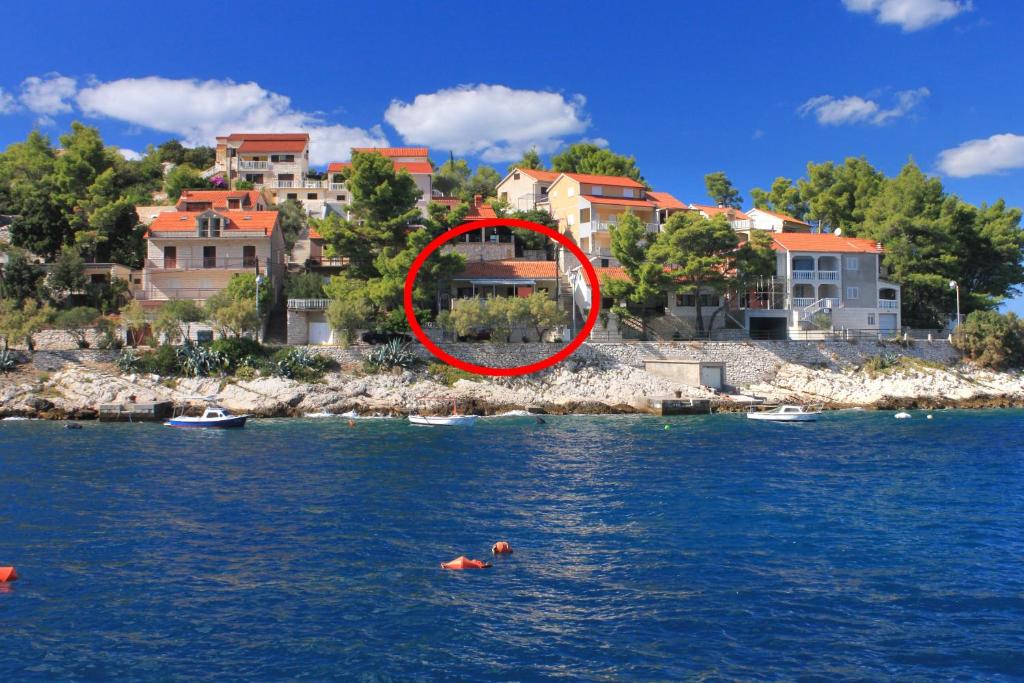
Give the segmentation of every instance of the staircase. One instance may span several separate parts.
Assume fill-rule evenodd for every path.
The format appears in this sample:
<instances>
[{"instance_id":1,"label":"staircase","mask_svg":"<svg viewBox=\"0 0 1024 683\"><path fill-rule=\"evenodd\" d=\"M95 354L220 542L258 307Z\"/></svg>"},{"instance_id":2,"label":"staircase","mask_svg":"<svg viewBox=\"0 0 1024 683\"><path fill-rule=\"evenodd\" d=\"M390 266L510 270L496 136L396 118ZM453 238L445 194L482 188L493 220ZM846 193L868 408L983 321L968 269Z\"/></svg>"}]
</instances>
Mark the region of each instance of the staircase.
<instances>
[{"instance_id":1,"label":"staircase","mask_svg":"<svg viewBox=\"0 0 1024 683\"><path fill-rule=\"evenodd\" d=\"M271 311L268 317L263 337L263 342L267 344L274 344L283 345L287 344L287 310L283 301L275 306Z\"/></svg>"}]
</instances>

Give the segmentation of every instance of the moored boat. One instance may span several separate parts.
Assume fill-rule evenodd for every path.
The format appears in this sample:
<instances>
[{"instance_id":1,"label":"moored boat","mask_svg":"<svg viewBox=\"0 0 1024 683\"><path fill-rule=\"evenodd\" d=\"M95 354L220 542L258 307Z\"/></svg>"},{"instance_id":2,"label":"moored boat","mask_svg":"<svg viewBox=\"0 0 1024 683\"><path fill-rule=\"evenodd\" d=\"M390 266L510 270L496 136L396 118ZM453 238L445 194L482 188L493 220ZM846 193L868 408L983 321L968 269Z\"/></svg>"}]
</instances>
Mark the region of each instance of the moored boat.
<instances>
[{"instance_id":1,"label":"moored boat","mask_svg":"<svg viewBox=\"0 0 1024 683\"><path fill-rule=\"evenodd\" d=\"M194 428L216 428L223 429L244 427L249 414L233 415L227 410L219 406L208 406L200 417L188 417L183 415L171 418L163 424L167 426Z\"/></svg>"},{"instance_id":2,"label":"moored boat","mask_svg":"<svg viewBox=\"0 0 1024 683\"><path fill-rule=\"evenodd\" d=\"M747 413L747 418L753 420L785 422L805 422L816 421L821 412L820 410L809 410L803 406L793 405L782 405L772 409L760 411L753 409Z\"/></svg>"},{"instance_id":3,"label":"moored boat","mask_svg":"<svg viewBox=\"0 0 1024 683\"><path fill-rule=\"evenodd\" d=\"M451 414L447 415L430 416L419 414L412 414L407 417L411 424L423 426L470 426L474 425L477 419L478 415L465 414L459 413L456 399L443 399L446 400L451 400L452 409Z\"/></svg>"}]
</instances>

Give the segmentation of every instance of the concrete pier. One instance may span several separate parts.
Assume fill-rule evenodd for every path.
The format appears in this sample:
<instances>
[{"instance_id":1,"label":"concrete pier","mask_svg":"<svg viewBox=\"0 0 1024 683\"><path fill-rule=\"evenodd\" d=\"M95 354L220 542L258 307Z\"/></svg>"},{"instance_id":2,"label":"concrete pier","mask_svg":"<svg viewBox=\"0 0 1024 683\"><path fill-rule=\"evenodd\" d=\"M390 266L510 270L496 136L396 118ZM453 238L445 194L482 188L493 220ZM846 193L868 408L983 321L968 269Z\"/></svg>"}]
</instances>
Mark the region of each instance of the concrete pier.
<instances>
[{"instance_id":1,"label":"concrete pier","mask_svg":"<svg viewBox=\"0 0 1024 683\"><path fill-rule=\"evenodd\" d=\"M159 421L172 417L173 405L171 401L161 401L159 402L142 402L101 404L99 408L99 420L115 422L136 422Z\"/></svg>"}]
</instances>

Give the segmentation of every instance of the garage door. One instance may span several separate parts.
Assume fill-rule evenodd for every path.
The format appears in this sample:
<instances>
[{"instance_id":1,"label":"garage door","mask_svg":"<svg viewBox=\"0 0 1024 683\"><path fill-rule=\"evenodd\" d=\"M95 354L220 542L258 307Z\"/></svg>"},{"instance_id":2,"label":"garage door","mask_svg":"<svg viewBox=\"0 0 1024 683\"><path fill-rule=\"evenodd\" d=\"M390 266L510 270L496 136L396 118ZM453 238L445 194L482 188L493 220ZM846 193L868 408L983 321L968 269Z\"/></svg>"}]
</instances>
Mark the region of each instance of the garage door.
<instances>
[{"instance_id":1,"label":"garage door","mask_svg":"<svg viewBox=\"0 0 1024 683\"><path fill-rule=\"evenodd\" d=\"M722 367L700 367L700 379L701 385L712 388L718 389L722 388Z\"/></svg>"},{"instance_id":2,"label":"garage door","mask_svg":"<svg viewBox=\"0 0 1024 683\"><path fill-rule=\"evenodd\" d=\"M325 322L309 322L309 344L329 344L331 341L331 330L329 324Z\"/></svg>"},{"instance_id":3,"label":"garage door","mask_svg":"<svg viewBox=\"0 0 1024 683\"><path fill-rule=\"evenodd\" d=\"M879 318L879 326L882 331L891 332L895 332L897 329L897 318L896 314L890 314L882 313Z\"/></svg>"}]
</instances>

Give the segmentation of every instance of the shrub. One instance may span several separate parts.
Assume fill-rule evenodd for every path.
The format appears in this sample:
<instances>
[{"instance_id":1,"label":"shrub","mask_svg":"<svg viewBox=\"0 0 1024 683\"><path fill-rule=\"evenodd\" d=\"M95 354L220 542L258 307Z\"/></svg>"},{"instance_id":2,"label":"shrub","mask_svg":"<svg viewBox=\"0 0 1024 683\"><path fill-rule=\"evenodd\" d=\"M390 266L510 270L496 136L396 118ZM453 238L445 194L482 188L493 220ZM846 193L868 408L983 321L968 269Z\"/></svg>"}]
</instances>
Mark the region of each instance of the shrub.
<instances>
[{"instance_id":1,"label":"shrub","mask_svg":"<svg viewBox=\"0 0 1024 683\"><path fill-rule=\"evenodd\" d=\"M93 308L85 307L76 307L61 312L56 317L54 321L55 326L69 333L73 338L80 349L88 348L89 344L86 339L87 332L100 316L99 311Z\"/></svg>"},{"instance_id":2,"label":"shrub","mask_svg":"<svg viewBox=\"0 0 1024 683\"><path fill-rule=\"evenodd\" d=\"M900 365L900 355L893 353L884 353L868 358L863 364L862 369L870 375L882 374L891 369Z\"/></svg>"},{"instance_id":3,"label":"shrub","mask_svg":"<svg viewBox=\"0 0 1024 683\"><path fill-rule=\"evenodd\" d=\"M116 366L124 373L133 373L139 370L140 364L140 356L131 348L124 348L115 361Z\"/></svg>"},{"instance_id":4,"label":"shrub","mask_svg":"<svg viewBox=\"0 0 1024 683\"><path fill-rule=\"evenodd\" d=\"M177 353L177 347L169 345L161 345L151 352L138 356L137 371L164 376L176 376L181 372L181 368Z\"/></svg>"},{"instance_id":5,"label":"shrub","mask_svg":"<svg viewBox=\"0 0 1024 683\"><path fill-rule=\"evenodd\" d=\"M328 358L302 347L292 347L278 351L273 357L273 366L275 374L282 377L304 381L319 379L330 366L331 362Z\"/></svg>"},{"instance_id":6,"label":"shrub","mask_svg":"<svg viewBox=\"0 0 1024 683\"><path fill-rule=\"evenodd\" d=\"M1024 367L1024 321L1012 313L1004 315L993 311L976 311L969 314L953 335L953 345L968 359L980 366L997 370Z\"/></svg>"},{"instance_id":7,"label":"shrub","mask_svg":"<svg viewBox=\"0 0 1024 683\"><path fill-rule=\"evenodd\" d=\"M481 381L481 376L451 366L444 363L435 362L429 364L427 368L428 374L434 379L448 386L452 386L458 381L462 379L473 381Z\"/></svg>"},{"instance_id":8,"label":"shrub","mask_svg":"<svg viewBox=\"0 0 1024 683\"><path fill-rule=\"evenodd\" d=\"M226 358L210 347L193 343L187 340L184 344L176 350L182 374L191 377L204 377L220 373L226 370L228 366Z\"/></svg>"},{"instance_id":9,"label":"shrub","mask_svg":"<svg viewBox=\"0 0 1024 683\"><path fill-rule=\"evenodd\" d=\"M240 380L249 380L256 379L259 375L259 374L256 368L249 366L241 366L235 371L234 376Z\"/></svg>"},{"instance_id":10,"label":"shrub","mask_svg":"<svg viewBox=\"0 0 1024 683\"><path fill-rule=\"evenodd\" d=\"M376 348L367 355L367 363L374 371L387 370L397 367L408 369L415 367L420 361L419 357L409 349L409 345L397 340L392 340Z\"/></svg>"},{"instance_id":11,"label":"shrub","mask_svg":"<svg viewBox=\"0 0 1024 683\"><path fill-rule=\"evenodd\" d=\"M251 338L222 338L211 343L209 348L223 357L227 364L227 370L235 370L240 367L245 366L254 367L267 355L266 349L259 343Z\"/></svg>"},{"instance_id":12,"label":"shrub","mask_svg":"<svg viewBox=\"0 0 1024 683\"><path fill-rule=\"evenodd\" d=\"M6 374L7 373L14 369L17 364L14 354L8 349L2 349L0 352L0 373Z\"/></svg>"}]
</instances>

